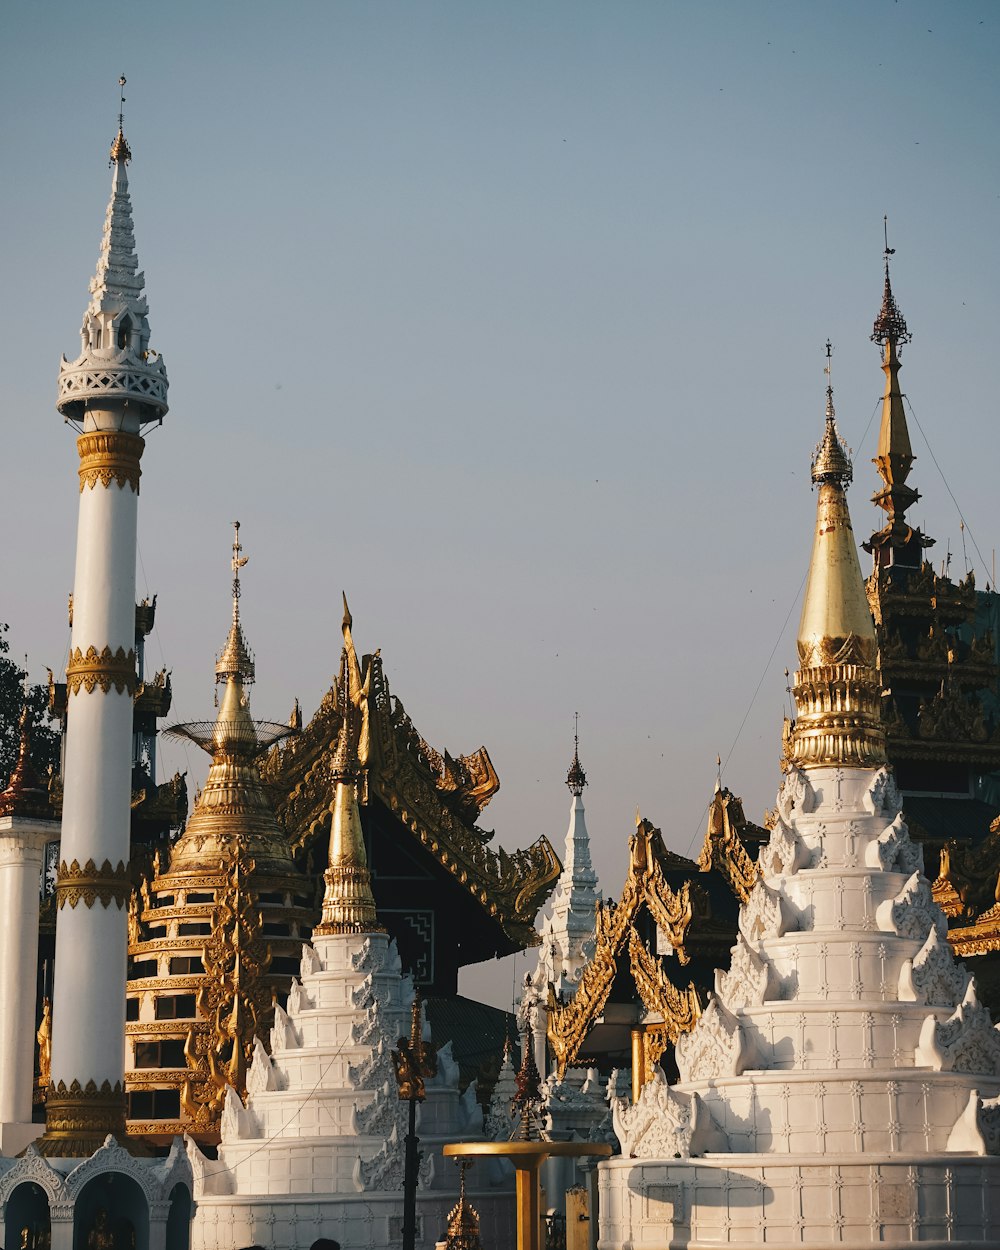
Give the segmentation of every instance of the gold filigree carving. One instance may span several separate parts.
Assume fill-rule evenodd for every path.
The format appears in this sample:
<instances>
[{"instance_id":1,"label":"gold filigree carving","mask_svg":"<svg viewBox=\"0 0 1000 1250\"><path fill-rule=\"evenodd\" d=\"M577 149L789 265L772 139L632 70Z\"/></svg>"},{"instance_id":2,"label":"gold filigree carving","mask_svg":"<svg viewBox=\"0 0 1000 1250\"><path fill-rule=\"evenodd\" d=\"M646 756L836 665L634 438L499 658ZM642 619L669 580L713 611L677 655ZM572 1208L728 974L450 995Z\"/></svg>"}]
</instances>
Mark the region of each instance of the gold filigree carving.
<instances>
[{"instance_id":1,"label":"gold filigree carving","mask_svg":"<svg viewBox=\"0 0 1000 1250\"><path fill-rule=\"evenodd\" d=\"M56 888L57 904L60 910L67 904L74 910L81 900L90 909L98 899L106 910L113 900L120 909L126 906L131 890L128 869L122 860L115 868L107 858L98 868L93 858L88 859L83 866L75 859L68 866L64 860L59 865Z\"/></svg>"},{"instance_id":2,"label":"gold filigree carving","mask_svg":"<svg viewBox=\"0 0 1000 1250\"><path fill-rule=\"evenodd\" d=\"M272 956L262 934L262 920L252 881L255 865L239 847L231 853L224 889L218 892L211 936L205 945L204 962L208 979L198 992L198 1013L209 1021L209 1029L189 1028L184 1052L189 1073L181 1092L181 1106L196 1133L216 1132L229 1085L244 1099L246 1092L246 1076L253 1058L254 1038L263 1034L272 1008L272 990L266 979Z\"/></svg>"},{"instance_id":3,"label":"gold filigree carving","mask_svg":"<svg viewBox=\"0 0 1000 1250\"><path fill-rule=\"evenodd\" d=\"M98 482L107 489L113 480L121 488L130 485L135 493L139 494L140 461L144 448L144 440L138 435L123 432L97 431L79 435L77 445L80 458L79 477L81 494L86 485L93 489Z\"/></svg>"},{"instance_id":4,"label":"gold filigree carving","mask_svg":"<svg viewBox=\"0 0 1000 1250\"><path fill-rule=\"evenodd\" d=\"M64 1081L48 1085L46 1097L46 1132L38 1143L39 1152L46 1157L87 1158L98 1148L109 1134L121 1139L125 1137L125 1095L121 1081L112 1085L106 1079L99 1087L92 1078L83 1085L75 1078L68 1087Z\"/></svg>"},{"instance_id":5,"label":"gold filigree carving","mask_svg":"<svg viewBox=\"0 0 1000 1250\"><path fill-rule=\"evenodd\" d=\"M134 650L119 647L113 652L107 644L99 653L94 646L89 646L84 653L80 647L70 651L66 672L68 690L77 695L83 687L90 694L98 687L106 694L113 687L119 692L133 694L136 686L136 658Z\"/></svg>"},{"instance_id":6,"label":"gold filigree carving","mask_svg":"<svg viewBox=\"0 0 1000 1250\"><path fill-rule=\"evenodd\" d=\"M760 874L757 866L751 858L739 835L739 828L747 825L740 800L727 789L720 786L716 791L710 806L705 841L696 864L701 872L719 871L741 903L745 903Z\"/></svg>"},{"instance_id":7,"label":"gold filigree carving","mask_svg":"<svg viewBox=\"0 0 1000 1250\"><path fill-rule=\"evenodd\" d=\"M618 956L628 944L631 971L639 994L648 1009L664 1014L663 1027L672 1040L692 1027L701 1010L694 984L678 991L663 974L657 957L645 951L634 926L643 908L648 912L682 964L689 962L684 943L693 913L690 885L686 880L676 893L664 877L663 864L668 855L659 830L641 818L630 840L629 871L618 903L602 902L595 913L594 953L584 969L572 998L566 1003L559 1002L550 984L548 1003L548 1035L560 1081L579 1055L591 1027L604 1010L618 971Z\"/></svg>"},{"instance_id":8,"label":"gold filigree carving","mask_svg":"<svg viewBox=\"0 0 1000 1250\"><path fill-rule=\"evenodd\" d=\"M369 790L400 820L443 868L450 872L515 943L524 946L539 944L534 919L557 881L562 866L552 846L544 836L529 848L511 853L485 845L492 836L458 814L439 785L440 775L399 700L391 695L380 656L371 657L369 698L371 753L367 774ZM332 748L339 738L340 723L335 690L329 691L303 735L269 754L260 772L278 795L277 811L297 851L329 835L335 781L332 774Z\"/></svg>"},{"instance_id":9,"label":"gold filigree carving","mask_svg":"<svg viewBox=\"0 0 1000 1250\"><path fill-rule=\"evenodd\" d=\"M665 974L659 960L640 939L634 928L629 930L629 948L630 968L638 994L648 1013L663 1016L657 1027L666 1043L676 1043L681 1034L691 1031L701 1015L702 1009L697 990L692 983L685 989L676 988Z\"/></svg>"}]
</instances>

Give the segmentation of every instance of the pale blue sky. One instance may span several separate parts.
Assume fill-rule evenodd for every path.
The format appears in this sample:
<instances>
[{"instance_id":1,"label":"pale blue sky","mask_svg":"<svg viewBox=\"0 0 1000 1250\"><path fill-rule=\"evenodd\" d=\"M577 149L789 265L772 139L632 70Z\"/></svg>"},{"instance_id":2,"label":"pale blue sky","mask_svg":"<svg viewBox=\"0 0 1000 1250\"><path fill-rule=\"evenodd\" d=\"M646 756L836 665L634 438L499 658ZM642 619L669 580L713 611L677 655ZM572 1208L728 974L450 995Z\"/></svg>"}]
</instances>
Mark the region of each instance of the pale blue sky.
<instances>
[{"instance_id":1,"label":"pale blue sky","mask_svg":"<svg viewBox=\"0 0 1000 1250\"><path fill-rule=\"evenodd\" d=\"M823 417L823 341L834 339L836 401L844 437L857 446L882 390L878 354L867 338L881 297L881 214L889 213L896 293L915 337L904 357L903 384L988 564L997 535L994 343L998 321L998 9L990 3L502 3L139 3L9 5L0 32L4 316L0 367L7 449L1 481L8 528L3 609L15 650L28 650L34 675L64 665L77 498L74 442L53 408L59 353L74 355L107 200L118 74L125 71L133 201L154 341L169 368L171 410L144 457L139 584L161 595L151 659L173 668L177 718L210 715L212 660L227 631L230 520L245 524L245 624L259 663L254 712L283 720L297 695L310 714L337 666L340 588L350 595L359 647L382 647L390 682L429 741L457 753L487 743L503 784L485 819L508 848L565 832L573 711L579 708L589 822L605 889L618 891L636 804L682 852L699 836L719 750L726 756L806 570L814 512L807 465ZM796 607L724 776L757 818L774 799L786 665L793 666ZM957 513L915 428L917 515L963 568ZM873 529L873 425L858 457L851 501L859 536ZM204 771L200 760L165 746L164 763Z\"/></svg>"}]
</instances>

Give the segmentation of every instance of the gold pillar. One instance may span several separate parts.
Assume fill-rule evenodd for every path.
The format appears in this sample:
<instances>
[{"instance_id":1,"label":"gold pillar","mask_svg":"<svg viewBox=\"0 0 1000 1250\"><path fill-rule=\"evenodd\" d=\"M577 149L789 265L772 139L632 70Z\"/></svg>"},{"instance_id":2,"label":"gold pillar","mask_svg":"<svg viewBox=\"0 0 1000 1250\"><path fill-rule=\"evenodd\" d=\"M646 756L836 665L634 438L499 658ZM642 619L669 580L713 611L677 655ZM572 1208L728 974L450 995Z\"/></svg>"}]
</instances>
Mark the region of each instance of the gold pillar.
<instances>
[{"instance_id":1,"label":"gold pillar","mask_svg":"<svg viewBox=\"0 0 1000 1250\"><path fill-rule=\"evenodd\" d=\"M638 1103L642 1090L647 1078L644 1034L646 1030L641 1025L631 1029L632 1081L632 1103Z\"/></svg>"}]
</instances>

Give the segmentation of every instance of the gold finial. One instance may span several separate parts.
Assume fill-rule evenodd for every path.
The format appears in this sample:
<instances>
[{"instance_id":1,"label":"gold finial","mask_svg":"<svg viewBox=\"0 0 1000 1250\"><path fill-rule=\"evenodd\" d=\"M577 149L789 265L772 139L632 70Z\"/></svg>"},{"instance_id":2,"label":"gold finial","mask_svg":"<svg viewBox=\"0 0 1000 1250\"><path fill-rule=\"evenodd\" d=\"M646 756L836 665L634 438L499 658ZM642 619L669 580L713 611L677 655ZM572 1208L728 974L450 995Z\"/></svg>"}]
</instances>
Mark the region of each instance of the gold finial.
<instances>
[{"instance_id":1,"label":"gold finial","mask_svg":"<svg viewBox=\"0 0 1000 1250\"><path fill-rule=\"evenodd\" d=\"M369 755L369 725L368 700L371 678L371 668L362 676L351 632L352 620L345 597L342 629L344 642L336 693L340 724L331 770L336 786L332 812L328 867L324 874L325 884L321 924L313 931L317 934L379 931L359 809L359 783L363 778Z\"/></svg>"},{"instance_id":2,"label":"gold finial","mask_svg":"<svg viewBox=\"0 0 1000 1250\"><path fill-rule=\"evenodd\" d=\"M109 164L121 163L126 164L131 160L132 154L123 132L123 112L125 100L124 89L127 80L123 74L118 80L120 89L120 109L118 118L119 124L117 135L111 147Z\"/></svg>"},{"instance_id":3,"label":"gold finial","mask_svg":"<svg viewBox=\"0 0 1000 1250\"><path fill-rule=\"evenodd\" d=\"M912 529L905 516L907 509L921 496L906 482L914 460L898 377L901 347L912 339L894 299L889 278L888 257L895 252L888 247L886 232L884 292L882 306L871 337L883 350L882 367L886 377L877 453L873 461L882 480L882 486L872 498L874 503L886 513L886 523L864 546L874 554L877 566L894 561L893 549L904 548L914 543L916 548L904 562L919 564L923 548L932 544L919 531Z\"/></svg>"},{"instance_id":4,"label":"gold finial","mask_svg":"<svg viewBox=\"0 0 1000 1250\"><path fill-rule=\"evenodd\" d=\"M853 480L853 469L845 447L837 431L833 399L832 376L832 342L826 341L826 363L823 371L827 377L825 423L823 438L816 448L811 467L812 481L816 484L825 481L837 481L845 486Z\"/></svg>"},{"instance_id":5,"label":"gold finial","mask_svg":"<svg viewBox=\"0 0 1000 1250\"><path fill-rule=\"evenodd\" d=\"M580 763L578 751L578 727L579 715L577 711L574 715L574 756L567 777L566 783L572 794L576 797L580 797L584 788L587 784L586 774Z\"/></svg>"},{"instance_id":6,"label":"gold finial","mask_svg":"<svg viewBox=\"0 0 1000 1250\"><path fill-rule=\"evenodd\" d=\"M818 489L816 530L797 640L800 663L793 690L798 716L786 745L788 761L800 767L839 766L870 767L885 763L884 732L881 721L881 689L877 674L875 633L861 572L845 492L851 474L850 463L837 434L832 401L832 387L828 387L825 436L813 459L812 478ZM833 351L827 344L828 370Z\"/></svg>"},{"instance_id":7,"label":"gold finial","mask_svg":"<svg viewBox=\"0 0 1000 1250\"><path fill-rule=\"evenodd\" d=\"M242 630L239 604L241 596L240 570L248 564L249 556L244 556L239 536L241 525L238 520L233 522L234 536L232 547L231 569L233 573L232 592L232 623L226 643L216 665L216 683L226 682L238 677L243 686L252 684L255 678L255 666Z\"/></svg>"},{"instance_id":8,"label":"gold finial","mask_svg":"<svg viewBox=\"0 0 1000 1250\"><path fill-rule=\"evenodd\" d=\"M891 345L894 354L905 344L911 341L912 336L909 332L904 318L895 302L890 282L889 257L895 254L895 249L888 247L887 228L887 215L884 215L884 285L882 306L873 326L872 341L887 348Z\"/></svg>"}]
</instances>

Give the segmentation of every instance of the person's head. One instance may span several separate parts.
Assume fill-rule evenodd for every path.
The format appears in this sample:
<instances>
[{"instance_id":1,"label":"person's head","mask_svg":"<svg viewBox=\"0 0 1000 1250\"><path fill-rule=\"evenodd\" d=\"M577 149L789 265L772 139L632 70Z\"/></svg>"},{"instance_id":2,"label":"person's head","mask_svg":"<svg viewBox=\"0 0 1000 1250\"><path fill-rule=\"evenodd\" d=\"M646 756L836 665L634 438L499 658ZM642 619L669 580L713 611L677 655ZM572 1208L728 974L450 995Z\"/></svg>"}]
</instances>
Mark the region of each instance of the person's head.
<instances>
[{"instance_id":1,"label":"person's head","mask_svg":"<svg viewBox=\"0 0 1000 1250\"><path fill-rule=\"evenodd\" d=\"M340 1243L332 1239L324 1238L320 1238L312 1243L310 1250L341 1250Z\"/></svg>"}]
</instances>

